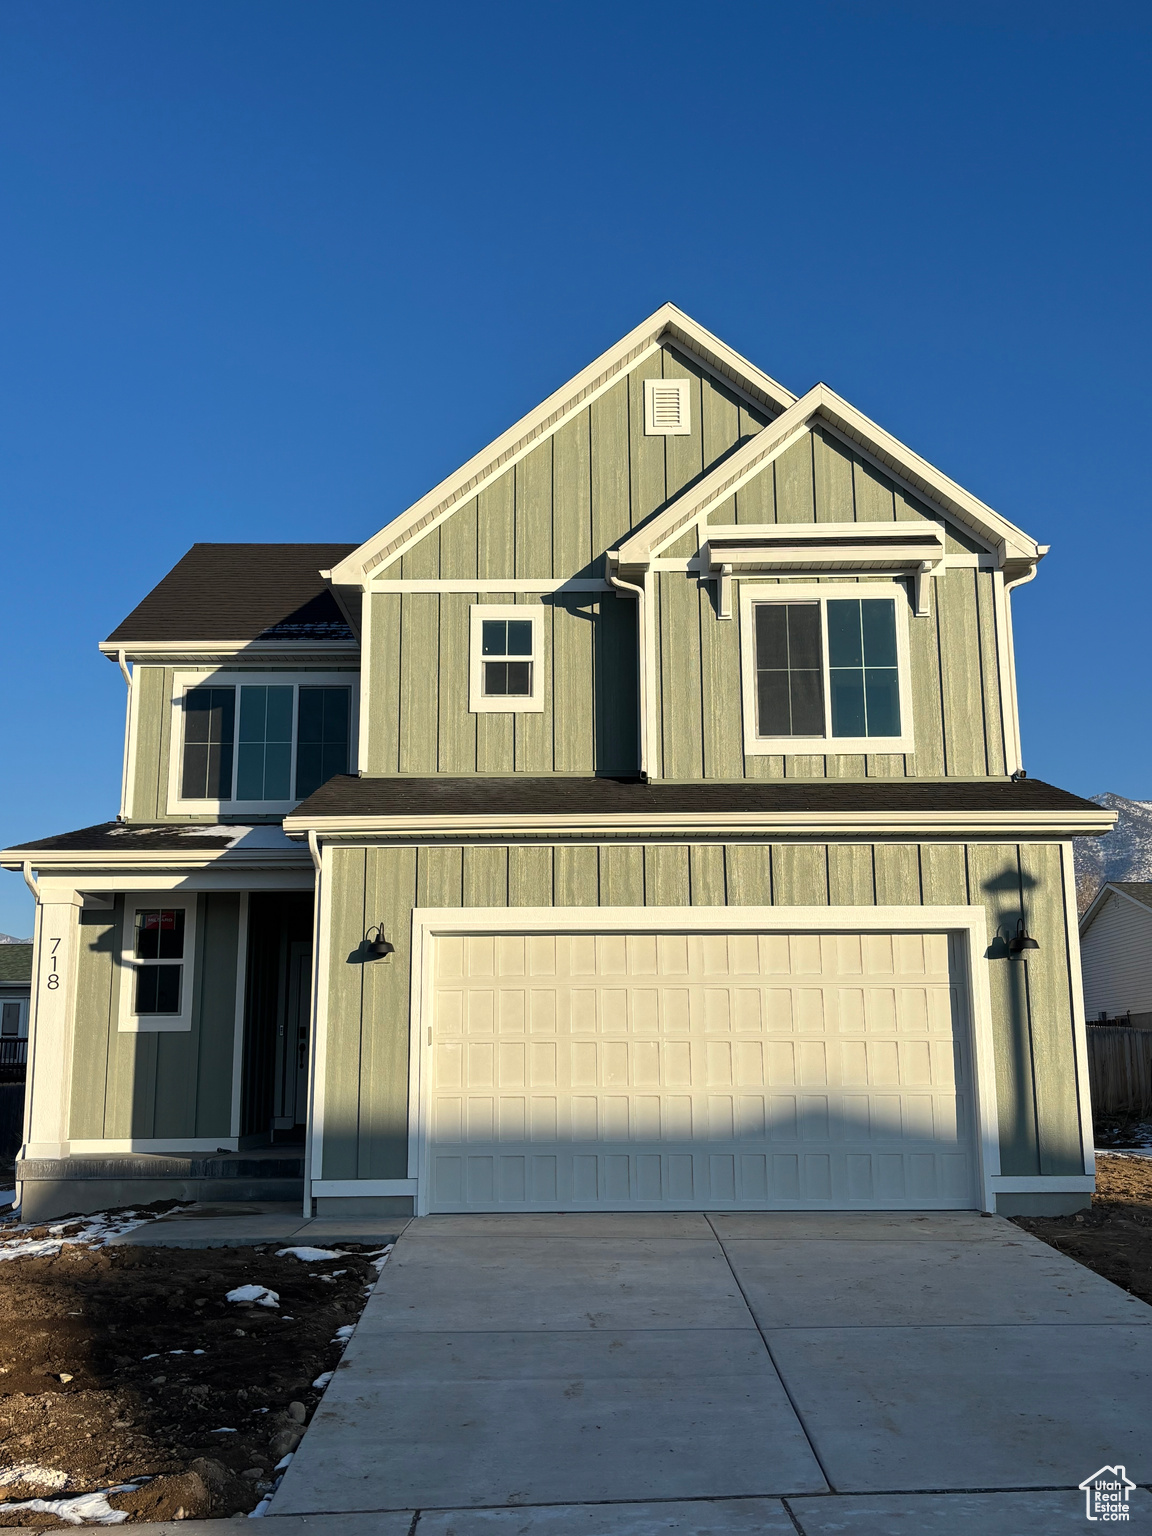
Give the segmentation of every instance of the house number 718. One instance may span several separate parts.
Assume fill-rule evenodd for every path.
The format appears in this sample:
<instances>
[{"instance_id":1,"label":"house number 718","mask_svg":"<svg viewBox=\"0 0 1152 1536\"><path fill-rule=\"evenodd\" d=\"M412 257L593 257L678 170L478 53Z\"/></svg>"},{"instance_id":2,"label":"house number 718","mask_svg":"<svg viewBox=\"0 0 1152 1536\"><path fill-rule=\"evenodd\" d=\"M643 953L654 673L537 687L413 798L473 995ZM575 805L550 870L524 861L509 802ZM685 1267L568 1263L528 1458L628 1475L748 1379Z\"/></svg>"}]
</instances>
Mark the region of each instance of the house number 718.
<instances>
[{"instance_id":1,"label":"house number 718","mask_svg":"<svg viewBox=\"0 0 1152 1536\"><path fill-rule=\"evenodd\" d=\"M55 990L59 988L60 979L58 971L57 952L62 941L57 937L49 940L51 946L50 955L51 970L47 978L46 984L47 990Z\"/></svg>"}]
</instances>

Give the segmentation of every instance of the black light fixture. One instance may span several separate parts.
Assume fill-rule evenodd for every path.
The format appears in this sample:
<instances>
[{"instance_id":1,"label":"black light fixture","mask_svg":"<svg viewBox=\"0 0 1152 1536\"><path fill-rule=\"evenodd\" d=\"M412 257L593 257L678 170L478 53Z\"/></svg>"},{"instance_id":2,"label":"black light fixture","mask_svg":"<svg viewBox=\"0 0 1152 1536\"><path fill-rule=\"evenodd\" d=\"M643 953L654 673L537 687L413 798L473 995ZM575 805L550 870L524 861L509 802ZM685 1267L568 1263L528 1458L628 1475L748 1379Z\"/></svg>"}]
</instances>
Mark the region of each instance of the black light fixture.
<instances>
[{"instance_id":1,"label":"black light fixture","mask_svg":"<svg viewBox=\"0 0 1152 1536\"><path fill-rule=\"evenodd\" d=\"M368 930L365 941L367 946L367 954L374 959L383 959L394 953L394 947L385 936L382 925L378 925Z\"/></svg>"},{"instance_id":2,"label":"black light fixture","mask_svg":"<svg viewBox=\"0 0 1152 1536\"><path fill-rule=\"evenodd\" d=\"M1037 941L1027 934L1023 918L1018 920L1016 934L1009 942L1008 949L1010 958L1014 960L1027 959L1031 953L1039 951L1040 947Z\"/></svg>"}]
</instances>

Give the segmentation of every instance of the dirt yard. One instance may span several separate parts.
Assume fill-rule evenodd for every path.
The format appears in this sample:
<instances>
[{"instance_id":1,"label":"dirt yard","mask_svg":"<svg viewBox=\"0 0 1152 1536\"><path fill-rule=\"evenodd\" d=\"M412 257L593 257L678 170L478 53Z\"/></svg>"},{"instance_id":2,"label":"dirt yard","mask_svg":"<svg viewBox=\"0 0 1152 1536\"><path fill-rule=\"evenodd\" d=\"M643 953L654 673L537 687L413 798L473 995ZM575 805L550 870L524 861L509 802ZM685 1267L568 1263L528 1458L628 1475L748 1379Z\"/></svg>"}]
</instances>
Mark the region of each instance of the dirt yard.
<instances>
[{"instance_id":1,"label":"dirt yard","mask_svg":"<svg viewBox=\"0 0 1152 1536\"><path fill-rule=\"evenodd\" d=\"M63 1528L60 1512L13 1508L20 1500L69 1498L146 1478L133 1490L109 1493L106 1503L135 1521L229 1515L252 1510L273 1485L276 1466L295 1447L322 1394L313 1382L338 1366L342 1345L336 1331L355 1323L379 1271L365 1248L341 1243L339 1258L304 1260L276 1256L277 1245L236 1249L186 1250L99 1246L84 1241L64 1243L57 1252L0 1262L0 1526ZM250 1284L278 1293L278 1306L228 1302L225 1293ZM73 1222L64 1228L20 1229L19 1239L46 1240L88 1230Z\"/></svg>"},{"instance_id":2,"label":"dirt yard","mask_svg":"<svg viewBox=\"0 0 1152 1536\"><path fill-rule=\"evenodd\" d=\"M1090 1211L1062 1218L1015 1218L1018 1225L1148 1303L1152 1304L1152 1159L1097 1154L1097 1188Z\"/></svg>"}]
</instances>

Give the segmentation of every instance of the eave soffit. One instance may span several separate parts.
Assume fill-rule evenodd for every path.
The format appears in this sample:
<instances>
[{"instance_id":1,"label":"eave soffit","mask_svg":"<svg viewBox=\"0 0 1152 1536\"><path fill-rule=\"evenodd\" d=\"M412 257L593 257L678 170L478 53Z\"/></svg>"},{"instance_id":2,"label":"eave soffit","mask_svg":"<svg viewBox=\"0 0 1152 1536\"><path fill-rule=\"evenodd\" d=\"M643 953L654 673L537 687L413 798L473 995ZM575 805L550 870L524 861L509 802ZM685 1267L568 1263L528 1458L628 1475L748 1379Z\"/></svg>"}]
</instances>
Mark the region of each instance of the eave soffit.
<instances>
[{"instance_id":1,"label":"eave soffit","mask_svg":"<svg viewBox=\"0 0 1152 1536\"><path fill-rule=\"evenodd\" d=\"M557 430L595 396L624 377L661 346L672 344L696 360L726 385L741 393L772 419L793 406L796 397L671 303L664 305L476 455L324 575L334 590L362 589L380 567L395 560L409 546L523 454Z\"/></svg>"}]
</instances>

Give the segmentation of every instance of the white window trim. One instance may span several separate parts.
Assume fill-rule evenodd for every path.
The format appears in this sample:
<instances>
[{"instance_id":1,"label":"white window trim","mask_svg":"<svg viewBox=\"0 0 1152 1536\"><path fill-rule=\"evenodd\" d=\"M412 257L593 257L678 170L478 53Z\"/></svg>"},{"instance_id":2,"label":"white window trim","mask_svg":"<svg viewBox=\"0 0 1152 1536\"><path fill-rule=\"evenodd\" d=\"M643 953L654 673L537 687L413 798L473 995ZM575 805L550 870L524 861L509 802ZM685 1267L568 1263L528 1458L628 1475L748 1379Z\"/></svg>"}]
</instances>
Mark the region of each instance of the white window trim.
<instances>
[{"instance_id":1,"label":"white window trim","mask_svg":"<svg viewBox=\"0 0 1152 1536\"><path fill-rule=\"evenodd\" d=\"M691 435L691 379L677 379L651 378L644 381L645 434L658 436ZM659 425L655 422L655 395L657 390L675 389L679 396L679 423L673 426Z\"/></svg>"},{"instance_id":2,"label":"white window trim","mask_svg":"<svg viewBox=\"0 0 1152 1536\"><path fill-rule=\"evenodd\" d=\"M469 679L469 711L475 713L543 712L545 706L544 699L545 673L543 609L539 604L497 605L479 605L470 606ZM532 663L532 692L528 695L484 696L483 691L482 623L487 619L512 619L531 622L533 626Z\"/></svg>"},{"instance_id":3,"label":"white window trim","mask_svg":"<svg viewBox=\"0 0 1152 1536\"><path fill-rule=\"evenodd\" d=\"M193 894L183 896L159 890L125 896L120 958L121 967L118 1033L190 1032L194 1013L197 897ZM137 960L134 951L135 915L140 910L150 908L179 908L185 912L184 947L180 1013L139 1015L134 1012L135 972L138 965L154 962Z\"/></svg>"},{"instance_id":4,"label":"white window trim","mask_svg":"<svg viewBox=\"0 0 1152 1536\"><path fill-rule=\"evenodd\" d=\"M828 755L914 752L914 737L908 630L908 591L903 581L882 581L811 583L740 583L741 662L744 748L745 755ZM829 690L826 599L889 597L895 599L897 658L902 731L899 736L835 737L831 734L831 699ZM820 737L759 737L756 732L756 707L754 605L771 600L786 602L821 602L822 657L825 717L825 735Z\"/></svg>"},{"instance_id":5,"label":"white window trim","mask_svg":"<svg viewBox=\"0 0 1152 1536\"><path fill-rule=\"evenodd\" d=\"M299 800L184 799L180 795L184 744L184 692L193 687L293 686L292 772L295 779L299 686L346 687L351 691L349 772L355 772L358 746L359 674L355 672L247 672L218 670L206 672L179 671L174 674L170 713L170 736L167 814L284 814L295 808ZM237 739L234 745L233 776L234 785L239 756ZM239 727L239 702L237 698L236 731Z\"/></svg>"}]
</instances>

